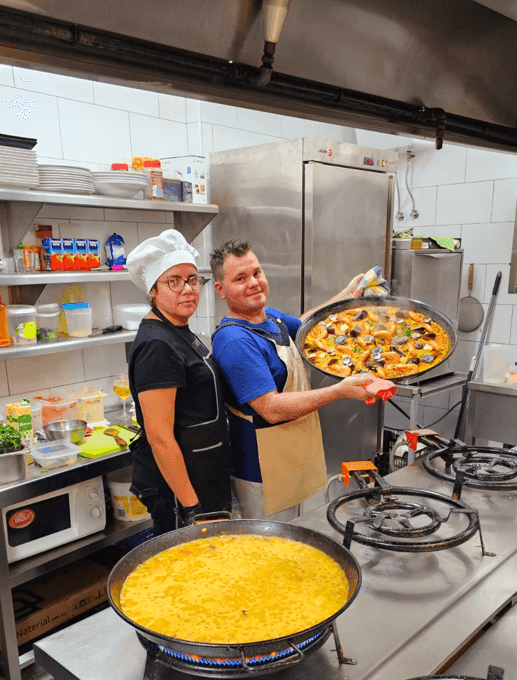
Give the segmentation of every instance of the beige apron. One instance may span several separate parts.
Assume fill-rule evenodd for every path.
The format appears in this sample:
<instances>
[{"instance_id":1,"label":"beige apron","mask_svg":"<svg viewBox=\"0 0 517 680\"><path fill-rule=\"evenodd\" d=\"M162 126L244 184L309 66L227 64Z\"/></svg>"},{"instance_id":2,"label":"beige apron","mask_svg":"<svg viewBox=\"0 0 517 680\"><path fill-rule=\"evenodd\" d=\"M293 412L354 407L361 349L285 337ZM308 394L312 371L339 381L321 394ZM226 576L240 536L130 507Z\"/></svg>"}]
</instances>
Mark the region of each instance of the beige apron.
<instances>
[{"instance_id":1,"label":"beige apron","mask_svg":"<svg viewBox=\"0 0 517 680\"><path fill-rule=\"evenodd\" d=\"M263 488L265 508L268 515L279 512L302 502L326 486L327 476L320 424L317 411L297 419L270 427L255 429L256 434ZM274 343L278 354L287 367L287 379L283 392L310 391L310 385L302 359L291 338L290 347L285 347ZM228 406L233 414L252 422L253 418L244 414L236 409Z\"/></svg>"}]
</instances>

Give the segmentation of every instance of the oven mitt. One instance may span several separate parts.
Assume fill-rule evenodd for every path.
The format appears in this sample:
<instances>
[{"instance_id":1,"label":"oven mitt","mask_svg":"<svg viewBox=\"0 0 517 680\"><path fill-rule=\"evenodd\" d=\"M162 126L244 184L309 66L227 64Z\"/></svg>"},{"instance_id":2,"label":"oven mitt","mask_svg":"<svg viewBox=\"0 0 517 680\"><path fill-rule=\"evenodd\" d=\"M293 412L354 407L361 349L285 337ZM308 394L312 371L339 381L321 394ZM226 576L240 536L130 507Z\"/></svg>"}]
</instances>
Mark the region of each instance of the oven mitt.
<instances>
[{"instance_id":1,"label":"oven mitt","mask_svg":"<svg viewBox=\"0 0 517 680\"><path fill-rule=\"evenodd\" d=\"M363 297L374 296L387 296L390 292L387 282L382 276L382 268L378 266L375 266L364 275L357 288L358 291L362 291Z\"/></svg>"},{"instance_id":2,"label":"oven mitt","mask_svg":"<svg viewBox=\"0 0 517 680\"><path fill-rule=\"evenodd\" d=\"M386 401L392 397L397 391L396 385L391 381L378 378L369 384L365 386L365 389L377 397L381 397L383 401ZM376 400L374 396L366 398L365 403L369 405L375 403Z\"/></svg>"}]
</instances>

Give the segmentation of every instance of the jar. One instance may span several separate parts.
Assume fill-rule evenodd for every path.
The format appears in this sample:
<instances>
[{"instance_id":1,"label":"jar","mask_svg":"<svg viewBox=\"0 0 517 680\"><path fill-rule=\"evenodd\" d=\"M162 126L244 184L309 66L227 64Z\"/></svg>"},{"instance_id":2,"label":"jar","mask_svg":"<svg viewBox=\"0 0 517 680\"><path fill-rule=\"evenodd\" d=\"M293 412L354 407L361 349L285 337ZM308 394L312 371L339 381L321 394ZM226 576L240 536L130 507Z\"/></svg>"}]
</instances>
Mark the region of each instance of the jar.
<instances>
[{"instance_id":1,"label":"jar","mask_svg":"<svg viewBox=\"0 0 517 680\"><path fill-rule=\"evenodd\" d=\"M515 362L515 364L509 367L507 374L507 383L516 387L517 387L517 362Z\"/></svg>"},{"instance_id":2,"label":"jar","mask_svg":"<svg viewBox=\"0 0 517 680\"><path fill-rule=\"evenodd\" d=\"M59 305L55 303L36 305L37 319L37 340L41 343L53 342L58 339L59 331L59 320L61 311Z\"/></svg>"},{"instance_id":3,"label":"jar","mask_svg":"<svg viewBox=\"0 0 517 680\"><path fill-rule=\"evenodd\" d=\"M67 324L67 334L71 337L86 337L91 335L92 331L92 310L88 303L84 302L85 303L71 303L62 305L62 309L64 310Z\"/></svg>"},{"instance_id":4,"label":"jar","mask_svg":"<svg viewBox=\"0 0 517 680\"><path fill-rule=\"evenodd\" d=\"M144 199L158 199L163 200L163 175L160 161L156 160L152 160L150 161L144 161L143 167L143 171L147 178L147 185L144 191Z\"/></svg>"},{"instance_id":5,"label":"jar","mask_svg":"<svg viewBox=\"0 0 517 680\"><path fill-rule=\"evenodd\" d=\"M37 343L37 316L36 307L29 305L9 305L6 307L9 333L12 345L28 345Z\"/></svg>"}]
</instances>

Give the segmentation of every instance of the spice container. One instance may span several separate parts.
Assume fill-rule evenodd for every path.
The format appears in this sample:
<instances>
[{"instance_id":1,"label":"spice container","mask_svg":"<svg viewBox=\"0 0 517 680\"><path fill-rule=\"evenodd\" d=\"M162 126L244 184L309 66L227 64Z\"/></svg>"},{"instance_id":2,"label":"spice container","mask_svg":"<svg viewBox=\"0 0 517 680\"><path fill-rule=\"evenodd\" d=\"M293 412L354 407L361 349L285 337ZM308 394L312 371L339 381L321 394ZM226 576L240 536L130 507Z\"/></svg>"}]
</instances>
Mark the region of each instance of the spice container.
<instances>
[{"instance_id":1,"label":"spice container","mask_svg":"<svg viewBox=\"0 0 517 680\"><path fill-rule=\"evenodd\" d=\"M43 343L52 342L58 339L59 332L58 329L61 310L57 303L50 303L48 304L36 305L37 319L37 338L38 342Z\"/></svg>"},{"instance_id":2,"label":"spice container","mask_svg":"<svg viewBox=\"0 0 517 680\"><path fill-rule=\"evenodd\" d=\"M84 302L82 303L75 303L63 304L62 308L65 312L67 327L67 334L71 337L86 337L91 335L92 331L92 310L88 303Z\"/></svg>"},{"instance_id":3,"label":"spice container","mask_svg":"<svg viewBox=\"0 0 517 680\"><path fill-rule=\"evenodd\" d=\"M7 347L11 345L10 333L9 332L7 316L6 305L2 303L1 296L0 298L0 347Z\"/></svg>"},{"instance_id":4,"label":"spice container","mask_svg":"<svg viewBox=\"0 0 517 680\"><path fill-rule=\"evenodd\" d=\"M516 364L511 365L508 370L507 375L507 383L516 387L517 387L517 362L514 363Z\"/></svg>"},{"instance_id":5,"label":"spice container","mask_svg":"<svg viewBox=\"0 0 517 680\"><path fill-rule=\"evenodd\" d=\"M37 343L37 325L36 321L37 317L36 307L29 305L8 305L6 308L9 332L10 338L13 345L29 345Z\"/></svg>"},{"instance_id":6,"label":"spice container","mask_svg":"<svg viewBox=\"0 0 517 680\"><path fill-rule=\"evenodd\" d=\"M144 190L144 199L156 199L163 200L163 174L161 170L161 163L157 160L149 160L144 161L143 168L144 174L146 174L148 183L147 186Z\"/></svg>"}]
</instances>

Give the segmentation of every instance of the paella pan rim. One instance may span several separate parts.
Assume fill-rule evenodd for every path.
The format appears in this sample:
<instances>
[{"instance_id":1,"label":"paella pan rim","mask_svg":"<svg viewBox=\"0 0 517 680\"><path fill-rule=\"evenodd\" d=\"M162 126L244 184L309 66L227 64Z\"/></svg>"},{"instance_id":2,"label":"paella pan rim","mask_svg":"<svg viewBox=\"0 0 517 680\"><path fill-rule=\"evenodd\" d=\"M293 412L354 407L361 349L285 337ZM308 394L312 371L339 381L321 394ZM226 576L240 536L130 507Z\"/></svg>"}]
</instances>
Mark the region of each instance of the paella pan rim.
<instances>
[{"instance_id":1,"label":"paella pan rim","mask_svg":"<svg viewBox=\"0 0 517 680\"><path fill-rule=\"evenodd\" d=\"M411 377L421 376L428 371L436 368L451 356L456 347L458 337L456 328L450 319L442 312L425 303L407 298L391 296L370 296L338 301L320 308L304 320L297 333L295 341L296 346L304 361L310 366L322 374L340 381L341 376L318 367L313 364L306 358L303 345L307 334L318 322L324 320L329 314L360 307L396 307L425 314L442 326L446 332L449 343L449 351L439 362L420 371L416 375L395 377L389 378L393 382L398 382Z\"/></svg>"},{"instance_id":2,"label":"paella pan rim","mask_svg":"<svg viewBox=\"0 0 517 680\"><path fill-rule=\"evenodd\" d=\"M153 538L138 546L121 558L113 568L108 578L107 591L109 604L120 617L146 638L157 644L175 651L209 657L227 658L241 655L251 656L276 652L289 647L291 643L298 644L323 631L353 603L360 589L362 578L361 569L357 560L349 550L336 540L316 531L300 526L281 522L265 520L228 520L190 526ZM120 607L120 589L126 578L143 562L157 554L177 545L182 545L198 539L209 539L215 536L236 534L241 535L270 536L290 539L317 548L333 559L343 570L348 577L351 594L343 606L331 616L308 628L281 637L253 642L225 644L197 642L168 637L137 624L124 614Z\"/></svg>"}]
</instances>

